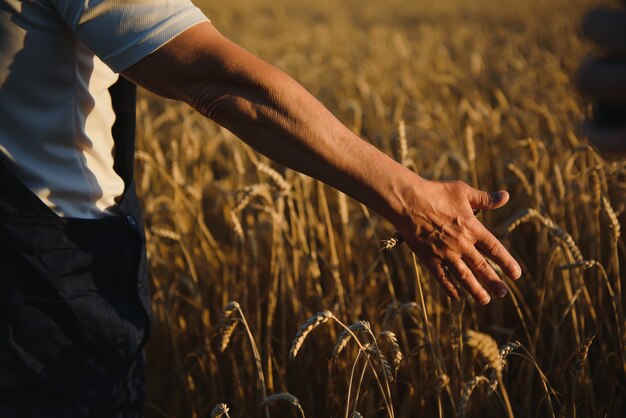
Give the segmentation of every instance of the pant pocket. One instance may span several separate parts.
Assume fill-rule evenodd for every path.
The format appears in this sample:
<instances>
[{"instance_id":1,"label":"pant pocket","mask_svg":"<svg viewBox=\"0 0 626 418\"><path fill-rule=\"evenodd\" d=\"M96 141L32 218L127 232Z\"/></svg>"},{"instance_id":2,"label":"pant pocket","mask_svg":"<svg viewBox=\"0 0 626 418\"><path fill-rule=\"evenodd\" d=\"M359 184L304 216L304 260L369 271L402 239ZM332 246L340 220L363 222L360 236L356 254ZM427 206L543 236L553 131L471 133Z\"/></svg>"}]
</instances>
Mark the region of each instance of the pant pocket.
<instances>
[{"instance_id":1,"label":"pant pocket","mask_svg":"<svg viewBox=\"0 0 626 418\"><path fill-rule=\"evenodd\" d=\"M48 245L44 248L30 248L0 253L0 274L5 288L13 288L29 312L38 312L30 320L27 314L20 319L26 322L36 319L45 318L82 348L114 369L117 364L122 365L136 356L141 349L148 326L148 318L143 309L138 296L137 281L138 253L120 245L120 239L114 235L108 240L94 238L93 245L83 248L65 246L57 248ZM35 329L42 324L33 323L31 329Z\"/></svg>"}]
</instances>

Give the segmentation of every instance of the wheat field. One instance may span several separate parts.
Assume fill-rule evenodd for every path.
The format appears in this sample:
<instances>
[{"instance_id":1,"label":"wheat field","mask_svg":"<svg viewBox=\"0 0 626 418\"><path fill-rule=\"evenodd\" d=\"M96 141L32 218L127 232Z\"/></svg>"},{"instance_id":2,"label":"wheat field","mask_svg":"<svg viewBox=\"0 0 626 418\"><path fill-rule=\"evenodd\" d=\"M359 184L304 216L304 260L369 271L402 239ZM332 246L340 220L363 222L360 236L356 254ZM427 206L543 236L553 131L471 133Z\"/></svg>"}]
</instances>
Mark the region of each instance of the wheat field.
<instances>
[{"instance_id":1,"label":"wheat field","mask_svg":"<svg viewBox=\"0 0 626 418\"><path fill-rule=\"evenodd\" d=\"M394 228L380 216L327 186L266 160L226 131L183 105L142 93L139 100L137 184L144 206L152 280L154 324L147 352L149 364L147 417L530 417L623 417L626 410L626 359L623 282L626 247L620 232L626 206L626 161L607 160L585 144L576 127L589 111L589 102L578 96L570 81L581 58L593 50L578 34L577 25L585 10L599 1L543 0L316 0L232 0L228 2L196 1L220 30L249 50L291 74L354 131L423 176L432 179L459 179L484 190L508 189L512 198L504 209L478 215L503 241L525 270L521 280L509 283L510 295L483 308L466 296L461 303L450 300L404 245L393 240Z\"/></svg>"}]
</instances>

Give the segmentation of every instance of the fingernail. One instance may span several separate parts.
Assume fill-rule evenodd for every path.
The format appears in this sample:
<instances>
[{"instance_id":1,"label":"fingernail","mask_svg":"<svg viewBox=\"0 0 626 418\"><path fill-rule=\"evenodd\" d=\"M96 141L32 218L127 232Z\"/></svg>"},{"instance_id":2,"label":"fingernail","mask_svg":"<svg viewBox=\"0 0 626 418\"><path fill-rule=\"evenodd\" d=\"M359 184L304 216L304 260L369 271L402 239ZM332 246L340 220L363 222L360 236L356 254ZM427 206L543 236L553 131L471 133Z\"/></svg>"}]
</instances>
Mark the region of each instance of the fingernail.
<instances>
[{"instance_id":1,"label":"fingernail","mask_svg":"<svg viewBox=\"0 0 626 418\"><path fill-rule=\"evenodd\" d=\"M506 287L503 286L498 288L497 293L498 297L501 298L505 297L507 295L508 291Z\"/></svg>"},{"instance_id":2,"label":"fingernail","mask_svg":"<svg viewBox=\"0 0 626 418\"><path fill-rule=\"evenodd\" d=\"M491 297L487 294L482 294L480 298L480 302L482 305L486 305L491 301Z\"/></svg>"},{"instance_id":3,"label":"fingernail","mask_svg":"<svg viewBox=\"0 0 626 418\"><path fill-rule=\"evenodd\" d=\"M495 192L490 192L490 197L492 201L498 201L500 200L502 196L501 192L497 191L493 191Z\"/></svg>"}]
</instances>

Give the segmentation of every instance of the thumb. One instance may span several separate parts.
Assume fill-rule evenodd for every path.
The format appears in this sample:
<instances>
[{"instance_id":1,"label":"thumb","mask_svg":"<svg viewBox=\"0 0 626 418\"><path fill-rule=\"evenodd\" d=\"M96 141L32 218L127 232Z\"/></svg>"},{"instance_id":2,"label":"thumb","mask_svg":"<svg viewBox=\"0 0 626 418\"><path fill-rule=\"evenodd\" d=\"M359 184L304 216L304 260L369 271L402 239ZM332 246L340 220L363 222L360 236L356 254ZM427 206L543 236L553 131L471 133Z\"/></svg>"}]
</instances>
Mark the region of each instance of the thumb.
<instances>
[{"instance_id":1,"label":"thumb","mask_svg":"<svg viewBox=\"0 0 626 418\"><path fill-rule=\"evenodd\" d=\"M507 191L486 192L471 188L469 188L467 195L468 201L473 209L481 209L490 210L497 209L505 205L509 199L509 195Z\"/></svg>"}]
</instances>

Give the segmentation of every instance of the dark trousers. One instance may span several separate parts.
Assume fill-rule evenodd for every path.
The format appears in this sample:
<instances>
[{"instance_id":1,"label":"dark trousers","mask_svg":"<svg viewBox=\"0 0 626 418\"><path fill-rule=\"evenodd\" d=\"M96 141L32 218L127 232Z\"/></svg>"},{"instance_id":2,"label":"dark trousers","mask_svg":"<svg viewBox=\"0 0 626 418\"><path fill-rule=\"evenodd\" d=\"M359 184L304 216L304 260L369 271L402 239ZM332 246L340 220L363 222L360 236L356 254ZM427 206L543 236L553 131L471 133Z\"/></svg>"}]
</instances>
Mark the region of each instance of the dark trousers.
<instances>
[{"instance_id":1,"label":"dark trousers","mask_svg":"<svg viewBox=\"0 0 626 418\"><path fill-rule=\"evenodd\" d=\"M150 314L144 239L137 201L132 184L128 186L120 205L121 215L97 220L70 219L58 217L12 175L0 160L0 417L141 417L145 398L144 381L145 366L143 350L148 334Z\"/></svg>"}]
</instances>

